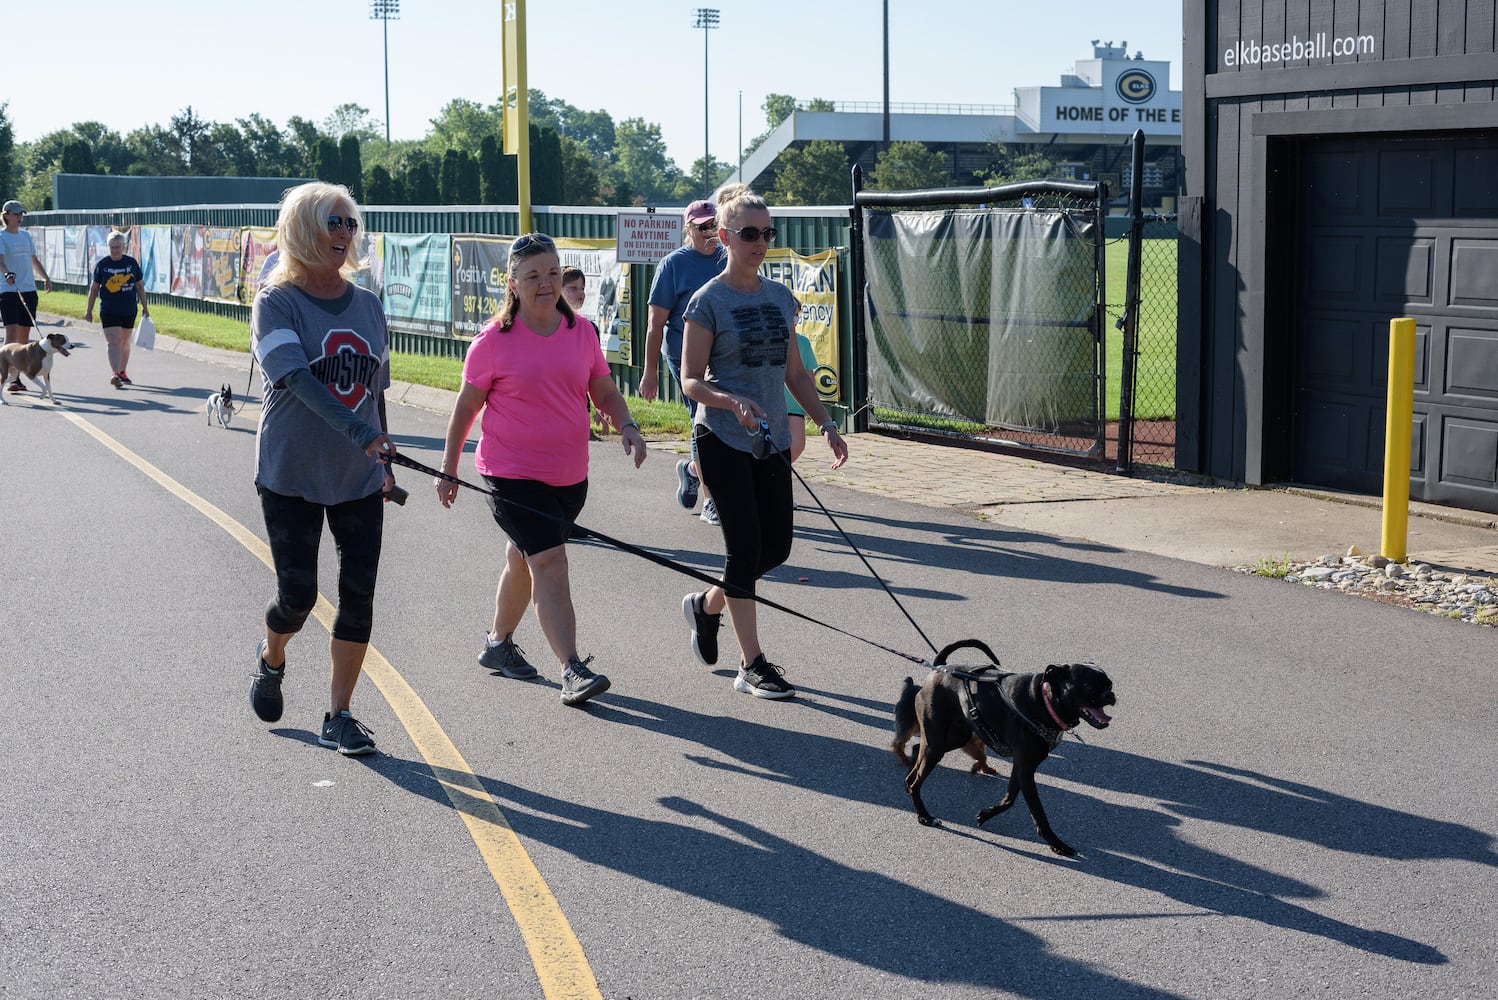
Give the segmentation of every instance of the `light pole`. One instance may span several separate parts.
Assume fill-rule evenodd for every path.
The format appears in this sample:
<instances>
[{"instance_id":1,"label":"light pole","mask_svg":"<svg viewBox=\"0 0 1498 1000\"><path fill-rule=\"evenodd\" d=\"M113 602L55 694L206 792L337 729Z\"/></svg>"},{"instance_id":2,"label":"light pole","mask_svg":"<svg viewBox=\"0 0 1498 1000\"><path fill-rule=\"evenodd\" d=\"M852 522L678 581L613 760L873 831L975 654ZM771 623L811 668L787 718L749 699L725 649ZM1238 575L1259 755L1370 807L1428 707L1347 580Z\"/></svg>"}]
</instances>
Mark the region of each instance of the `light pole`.
<instances>
[{"instance_id":1,"label":"light pole","mask_svg":"<svg viewBox=\"0 0 1498 1000\"><path fill-rule=\"evenodd\" d=\"M708 31L719 27L719 9L699 8L694 11L696 19L692 27L704 29L704 157L703 164L704 198L711 195L710 170L711 158L708 138L709 132L708 57Z\"/></svg>"},{"instance_id":2,"label":"light pole","mask_svg":"<svg viewBox=\"0 0 1498 1000\"><path fill-rule=\"evenodd\" d=\"M385 119L386 129L386 147L388 152L390 141L389 63L388 58L388 20L399 19L400 0L370 0L370 19L381 19L384 38Z\"/></svg>"}]
</instances>

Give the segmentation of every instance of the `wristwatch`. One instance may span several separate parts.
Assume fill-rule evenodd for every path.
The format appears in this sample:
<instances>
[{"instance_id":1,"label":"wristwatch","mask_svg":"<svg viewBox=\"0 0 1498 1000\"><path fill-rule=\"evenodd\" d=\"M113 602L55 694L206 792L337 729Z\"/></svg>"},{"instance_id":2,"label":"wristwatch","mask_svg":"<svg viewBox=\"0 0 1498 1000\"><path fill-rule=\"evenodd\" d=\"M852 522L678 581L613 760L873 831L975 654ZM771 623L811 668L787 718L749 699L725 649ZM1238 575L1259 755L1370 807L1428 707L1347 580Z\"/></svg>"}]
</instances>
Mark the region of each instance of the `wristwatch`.
<instances>
[{"instance_id":1,"label":"wristwatch","mask_svg":"<svg viewBox=\"0 0 1498 1000\"><path fill-rule=\"evenodd\" d=\"M823 436L830 431L834 431L838 429L837 421L829 419L821 424L820 423L819 431Z\"/></svg>"},{"instance_id":2,"label":"wristwatch","mask_svg":"<svg viewBox=\"0 0 1498 1000\"><path fill-rule=\"evenodd\" d=\"M636 420L632 418L629 418L622 423L620 428L622 433L623 428L632 426L638 431L640 430L640 426Z\"/></svg>"}]
</instances>

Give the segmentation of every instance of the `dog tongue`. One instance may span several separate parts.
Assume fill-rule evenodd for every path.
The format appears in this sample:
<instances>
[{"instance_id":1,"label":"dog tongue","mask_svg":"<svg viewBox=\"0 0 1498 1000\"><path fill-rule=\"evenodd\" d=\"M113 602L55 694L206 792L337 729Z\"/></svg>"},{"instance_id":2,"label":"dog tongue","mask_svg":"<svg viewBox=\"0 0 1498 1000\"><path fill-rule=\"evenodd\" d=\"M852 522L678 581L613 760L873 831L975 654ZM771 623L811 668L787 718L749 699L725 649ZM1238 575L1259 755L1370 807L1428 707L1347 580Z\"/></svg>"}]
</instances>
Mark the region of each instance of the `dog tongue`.
<instances>
[{"instance_id":1,"label":"dog tongue","mask_svg":"<svg viewBox=\"0 0 1498 1000\"><path fill-rule=\"evenodd\" d=\"M1084 710L1096 721L1106 724L1112 721L1111 717L1101 708L1089 707Z\"/></svg>"}]
</instances>

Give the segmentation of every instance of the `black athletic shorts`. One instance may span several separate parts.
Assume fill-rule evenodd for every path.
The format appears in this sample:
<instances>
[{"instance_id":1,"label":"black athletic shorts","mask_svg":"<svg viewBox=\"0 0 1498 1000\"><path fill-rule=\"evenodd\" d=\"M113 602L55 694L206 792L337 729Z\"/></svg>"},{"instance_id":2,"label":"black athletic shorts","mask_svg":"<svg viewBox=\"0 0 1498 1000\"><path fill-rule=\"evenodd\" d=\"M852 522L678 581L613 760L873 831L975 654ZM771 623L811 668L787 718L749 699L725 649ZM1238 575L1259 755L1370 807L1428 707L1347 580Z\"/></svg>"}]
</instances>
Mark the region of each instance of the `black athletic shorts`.
<instances>
[{"instance_id":1,"label":"black athletic shorts","mask_svg":"<svg viewBox=\"0 0 1498 1000\"><path fill-rule=\"evenodd\" d=\"M135 311L124 313L105 313L101 311L99 318L100 325L103 329L120 328L128 332L134 329L137 316Z\"/></svg>"},{"instance_id":2,"label":"black athletic shorts","mask_svg":"<svg viewBox=\"0 0 1498 1000\"><path fill-rule=\"evenodd\" d=\"M584 507L588 489L587 479L569 486L555 487L535 480L503 478L484 476L492 492L488 498L494 518L504 532L524 555L533 555L565 543L572 523Z\"/></svg>"},{"instance_id":3,"label":"black athletic shorts","mask_svg":"<svg viewBox=\"0 0 1498 1000\"><path fill-rule=\"evenodd\" d=\"M38 306L38 294L34 291L26 292L8 292L0 293L0 322L7 326L16 325L27 327L34 327L33 318Z\"/></svg>"}]
</instances>

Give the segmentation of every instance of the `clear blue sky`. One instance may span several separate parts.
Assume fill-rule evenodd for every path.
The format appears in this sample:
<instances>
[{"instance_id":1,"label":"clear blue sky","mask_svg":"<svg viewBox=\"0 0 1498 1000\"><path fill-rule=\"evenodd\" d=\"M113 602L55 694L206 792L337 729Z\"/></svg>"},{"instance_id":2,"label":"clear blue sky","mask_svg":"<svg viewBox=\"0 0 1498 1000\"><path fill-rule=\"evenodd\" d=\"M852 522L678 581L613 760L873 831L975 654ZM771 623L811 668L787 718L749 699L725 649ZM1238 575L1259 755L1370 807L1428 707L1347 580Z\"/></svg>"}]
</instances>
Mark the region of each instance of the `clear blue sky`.
<instances>
[{"instance_id":1,"label":"clear blue sky","mask_svg":"<svg viewBox=\"0 0 1498 1000\"><path fill-rule=\"evenodd\" d=\"M20 142L83 120L98 120L124 134L147 123L162 124L188 104L207 121L231 121L257 111L281 125L294 114L319 122L341 103L359 103L385 121L382 23L369 19L369 0L256 0L234 4L181 0L129 0L84 10L71 3L18 3L6 9L8 94L0 94ZM744 142L765 129L762 107L766 93L878 103L882 95L882 0L638 0L528 0L529 85L586 110L607 109L616 122L635 116L660 125L671 157L685 170L702 154L704 142L704 31L692 28L696 7L712 5L720 11L720 27L709 33L710 147L718 160L737 161L740 124ZM1130 5L1102 0L1038 3L1031 0L890 0L890 101L1012 105L1014 87L1055 84L1077 59L1091 57L1090 39L1128 43L1129 50L1171 62L1171 88L1180 89L1180 0ZM421 138L444 103L455 97L493 104L501 92L501 0L401 0L400 19L389 23L391 133L394 138Z\"/></svg>"}]
</instances>

